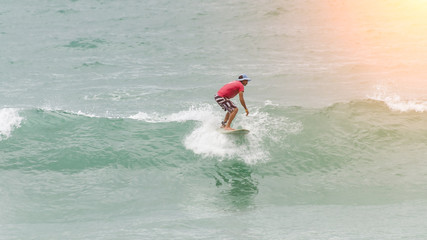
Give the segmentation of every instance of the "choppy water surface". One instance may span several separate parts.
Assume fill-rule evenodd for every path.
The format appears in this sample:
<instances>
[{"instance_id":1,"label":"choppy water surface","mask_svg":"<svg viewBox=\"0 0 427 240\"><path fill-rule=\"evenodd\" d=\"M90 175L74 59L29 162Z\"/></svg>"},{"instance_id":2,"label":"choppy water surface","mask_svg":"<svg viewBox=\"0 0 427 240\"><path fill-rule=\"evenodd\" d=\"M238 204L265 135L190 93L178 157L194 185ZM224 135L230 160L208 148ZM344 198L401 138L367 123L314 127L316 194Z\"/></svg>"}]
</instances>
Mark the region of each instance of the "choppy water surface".
<instances>
[{"instance_id":1,"label":"choppy water surface","mask_svg":"<svg viewBox=\"0 0 427 240\"><path fill-rule=\"evenodd\" d=\"M425 3L417 0L403 1L391 0L375 3L368 1L305 1L283 0L250 2L234 1L59 1L44 0L35 5L28 1L5 1L0 11L0 239L423 239L426 234L424 220L427 215L426 171L427 109L425 75L426 44ZM216 90L242 73L246 73L253 79L245 89L245 98L251 115L238 114L233 127L250 129L250 134L243 136L227 136L216 131L224 113L213 100Z\"/></svg>"}]
</instances>

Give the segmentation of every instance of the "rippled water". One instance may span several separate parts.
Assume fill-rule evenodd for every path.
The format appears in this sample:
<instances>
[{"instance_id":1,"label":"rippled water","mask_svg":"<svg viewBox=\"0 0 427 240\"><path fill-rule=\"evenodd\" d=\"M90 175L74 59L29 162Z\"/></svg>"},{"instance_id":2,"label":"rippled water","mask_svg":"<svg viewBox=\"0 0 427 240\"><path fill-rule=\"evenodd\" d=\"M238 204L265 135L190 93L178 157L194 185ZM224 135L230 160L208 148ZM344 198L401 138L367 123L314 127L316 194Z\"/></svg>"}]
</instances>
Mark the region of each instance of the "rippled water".
<instances>
[{"instance_id":1,"label":"rippled water","mask_svg":"<svg viewBox=\"0 0 427 240\"><path fill-rule=\"evenodd\" d=\"M425 164L427 132L425 65L427 33L424 18L427 8L422 1L323 1L266 0L254 2L238 1L109 1L56 1L44 0L35 4L29 1L5 1L0 10L0 189L0 239L424 239L427 202ZM251 132L244 136L229 136L216 132L224 113L213 100L215 91L244 72L253 79L245 88L245 97L250 113L248 117L240 113L232 125L237 128L248 128Z\"/></svg>"}]
</instances>

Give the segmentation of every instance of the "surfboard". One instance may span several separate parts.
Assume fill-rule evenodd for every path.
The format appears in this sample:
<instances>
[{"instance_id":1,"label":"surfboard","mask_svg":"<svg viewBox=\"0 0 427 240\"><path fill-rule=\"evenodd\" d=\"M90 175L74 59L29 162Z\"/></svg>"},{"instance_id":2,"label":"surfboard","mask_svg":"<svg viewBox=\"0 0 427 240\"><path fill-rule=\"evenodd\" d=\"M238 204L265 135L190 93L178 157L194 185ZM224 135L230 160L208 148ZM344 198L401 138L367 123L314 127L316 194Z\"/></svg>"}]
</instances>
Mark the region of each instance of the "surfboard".
<instances>
[{"instance_id":1,"label":"surfboard","mask_svg":"<svg viewBox=\"0 0 427 240\"><path fill-rule=\"evenodd\" d=\"M221 133L225 134L240 135L244 135L249 133L250 131L246 129L242 129L230 130L226 130L222 128L220 128L217 130Z\"/></svg>"}]
</instances>

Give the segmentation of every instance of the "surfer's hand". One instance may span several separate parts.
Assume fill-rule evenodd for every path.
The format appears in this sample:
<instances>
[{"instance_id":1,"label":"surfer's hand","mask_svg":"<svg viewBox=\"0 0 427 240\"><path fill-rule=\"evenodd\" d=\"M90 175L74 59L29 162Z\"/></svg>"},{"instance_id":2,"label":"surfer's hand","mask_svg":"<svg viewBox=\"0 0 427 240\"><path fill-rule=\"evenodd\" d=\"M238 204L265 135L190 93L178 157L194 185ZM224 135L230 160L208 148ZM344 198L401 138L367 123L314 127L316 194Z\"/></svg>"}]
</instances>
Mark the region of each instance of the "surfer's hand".
<instances>
[{"instance_id":1,"label":"surfer's hand","mask_svg":"<svg viewBox=\"0 0 427 240\"><path fill-rule=\"evenodd\" d=\"M248 116L249 112L246 108L245 110L246 112L246 116Z\"/></svg>"}]
</instances>

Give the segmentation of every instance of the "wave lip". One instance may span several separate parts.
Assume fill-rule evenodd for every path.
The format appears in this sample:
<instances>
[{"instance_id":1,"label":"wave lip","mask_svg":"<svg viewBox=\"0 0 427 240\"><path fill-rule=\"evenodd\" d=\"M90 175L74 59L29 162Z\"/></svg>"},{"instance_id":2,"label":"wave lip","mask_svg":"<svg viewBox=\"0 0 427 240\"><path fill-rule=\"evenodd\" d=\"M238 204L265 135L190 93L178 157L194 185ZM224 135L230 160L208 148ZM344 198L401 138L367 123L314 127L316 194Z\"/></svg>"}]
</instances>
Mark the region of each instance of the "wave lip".
<instances>
[{"instance_id":1,"label":"wave lip","mask_svg":"<svg viewBox=\"0 0 427 240\"><path fill-rule=\"evenodd\" d=\"M427 111L427 102L426 102L411 100L403 101L399 96L396 96L392 97L388 97L383 100L387 105L390 109L399 111L404 112L414 111L417 112L423 112Z\"/></svg>"},{"instance_id":2,"label":"wave lip","mask_svg":"<svg viewBox=\"0 0 427 240\"><path fill-rule=\"evenodd\" d=\"M391 110L403 112L408 112L412 111L419 112L426 112L427 110L427 101L419 100L409 100L401 99L403 98L399 95L395 93L390 93L386 88L379 86L381 87L377 87L377 93L376 93L372 96L368 96L370 99L384 102Z\"/></svg>"},{"instance_id":3,"label":"wave lip","mask_svg":"<svg viewBox=\"0 0 427 240\"><path fill-rule=\"evenodd\" d=\"M21 121L22 123L23 118L18 114L19 110L14 108L3 108L1 109L0 110L0 141L6 139L10 137L13 130L20 127Z\"/></svg>"},{"instance_id":4,"label":"wave lip","mask_svg":"<svg viewBox=\"0 0 427 240\"><path fill-rule=\"evenodd\" d=\"M163 116L158 113L153 113L149 114L144 112L140 112L136 114L129 117L129 118L150 123L161 123L174 122L197 121L202 121L205 119L210 119L212 116L213 107L209 105L201 105L199 106L192 106L187 110L182 111Z\"/></svg>"}]
</instances>

